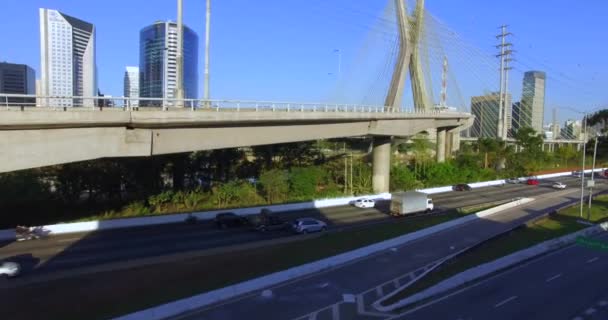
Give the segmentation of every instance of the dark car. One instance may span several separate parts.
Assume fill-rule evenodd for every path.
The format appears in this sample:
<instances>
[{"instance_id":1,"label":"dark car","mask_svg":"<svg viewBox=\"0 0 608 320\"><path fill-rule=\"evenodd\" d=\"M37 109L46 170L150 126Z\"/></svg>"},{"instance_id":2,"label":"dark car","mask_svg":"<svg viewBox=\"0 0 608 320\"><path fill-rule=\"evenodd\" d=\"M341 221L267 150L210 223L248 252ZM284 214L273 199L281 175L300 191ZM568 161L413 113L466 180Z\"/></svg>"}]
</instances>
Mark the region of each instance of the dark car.
<instances>
[{"instance_id":1,"label":"dark car","mask_svg":"<svg viewBox=\"0 0 608 320\"><path fill-rule=\"evenodd\" d=\"M224 229L230 227L239 227L244 226L249 224L249 222L246 218L230 212L225 213L220 213L216 215L215 220L215 224L220 228Z\"/></svg>"},{"instance_id":2,"label":"dark car","mask_svg":"<svg viewBox=\"0 0 608 320\"><path fill-rule=\"evenodd\" d=\"M467 184L457 184L452 187L453 191L471 191L472 189L472 187Z\"/></svg>"},{"instance_id":3,"label":"dark car","mask_svg":"<svg viewBox=\"0 0 608 320\"><path fill-rule=\"evenodd\" d=\"M259 215L255 216L250 216L249 221L250 225L252 225L255 230L263 232L271 231L284 230L288 229L290 226L289 222L286 221L277 215L273 213L268 209L262 209Z\"/></svg>"}]
</instances>

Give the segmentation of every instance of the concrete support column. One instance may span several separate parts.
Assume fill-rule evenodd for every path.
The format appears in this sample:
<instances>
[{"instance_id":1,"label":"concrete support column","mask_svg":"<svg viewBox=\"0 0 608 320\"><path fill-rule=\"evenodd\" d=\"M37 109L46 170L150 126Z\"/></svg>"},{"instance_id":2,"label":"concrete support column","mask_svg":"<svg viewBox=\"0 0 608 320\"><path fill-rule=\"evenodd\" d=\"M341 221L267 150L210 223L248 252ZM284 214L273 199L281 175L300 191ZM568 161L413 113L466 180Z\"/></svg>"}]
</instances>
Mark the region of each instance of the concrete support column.
<instances>
[{"instance_id":1,"label":"concrete support column","mask_svg":"<svg viewBox=\"0 0 608 320\"><path fill-rule=\"evenodd\" d=\"M450 159L452 154L452 150L453 146L452 147L453 139L453 133L448 131L447 133L446 131L446 136L445 153L445 157L448 159Z\"/></svg>"},{"instance_id":2,"label":"concrete support column","mask_svg":"<svg viewBox=\"0 0 608 320\"><path fill-rule=\"evenodd\" d=\"M374 137L373 140L373 190L375 194L389 192L390 184L390 175L391 143L391 137Z\"/></svg>"},{"instance_id":3,"label":"concrete support column","mask_svg":"<svg viewBox=\"0 0 608 320\"><path fill-rule=\"evenodd\" d=\"M442 129L438 129L437 134L437 162L441 163L446 161L446 156L446 130Z\"/></svg>"},{"instance_id":4,"label":"concrete support column","mask_svg":"<svg viewBox=\"0 0 608 320\"><path fill-rule=\"evenodd\" d=\"M451 155L459 151L460 149L460 142L461 144L460 135L460 131L454 131L456 132L452 132L451 135L452 147L450 151L450 155Z\"/></svg>"}]
</instances>

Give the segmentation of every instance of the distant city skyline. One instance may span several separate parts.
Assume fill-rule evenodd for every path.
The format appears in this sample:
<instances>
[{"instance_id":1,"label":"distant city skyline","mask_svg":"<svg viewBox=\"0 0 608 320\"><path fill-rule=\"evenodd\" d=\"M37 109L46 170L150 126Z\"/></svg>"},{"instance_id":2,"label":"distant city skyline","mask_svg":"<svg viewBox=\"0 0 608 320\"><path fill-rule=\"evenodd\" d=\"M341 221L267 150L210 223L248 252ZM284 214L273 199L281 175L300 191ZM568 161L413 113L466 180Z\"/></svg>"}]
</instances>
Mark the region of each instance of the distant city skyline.
<instances>
[{"instance_id":1,"label":"distant city skyline","mask_svg":"<svg viewBox=\"0 0 608 320\"><path fill-rule=\"evenodd\" d=\"M21 64L16 64L0 62L0 93L13 94L36 94L36 77L34 69L27 65ZM19 98L10 98L5 102L21 102L28 106L33 106L36 100Z\"/></svg>"},{"instance_id":2,"label":"distant city skyline","mask_svg":"<svg viewBox=\"0 0 608 320\"><path fill-rule=\"evenodd\" d=\"M128 98L135 99L139 98L140 93L139 86L140 71L138 66L128 66L125 68L124 83L124 87L123 96ZM130 107L135 107L139 106L138 100L132 100L124 103Z\"/></svg>"},{"instance_id":3,"label":"distant city skyline","mask_svg":"<svg viewBox=\"0 0 608 320\"><path fill-rule=\"evenodd\" d=\"M344 0L320 3L316 0L287 2L268 0L261 4L238 0L232 2L215 4L212 23L212 98L287 100L296 101L324 101L329 87L334 86L335 77L327 77L327 71L335 69L335 58L332 53L335 48L340 48L343 55L343 70L347 70L355 52L355 48L376 20L382 18L383 3L354 3ZM582 3L555 2L550 6L518 0L505 4L475 0L457 4L427 1L427 9L484 51L492 52L498 24L509 23L517 52L511 79L516 79L526 70L540 69L547 72L547 84L545 119L550 119L549 111L558 106L560 121L580 116L567 108L588 111L608 103L608 95L600 84L608 81L608 68L601 53L605 52L606 43L595 41L601 38L602 21L595 14L608 8L607 2L593 0ZM0 38L12 45L0 54L0 61L29 64L40 73L36 18L36 11L41 7L55 8L72 16L91 22L96 26L97 36L99 88L115 97L123 93L122 79L125 65L138 65L138 30L156 19L175 20L175 2L134 0L128 2L108 1L78 6L67 0L33 0L3 4L3 8L10 13L1 21ZM185 1L185 20L199 35L204 33L204 2ZM511 91L514 100L518 100L522 82L512 80ZM572 40L567 47L553 41L553 34L560 34ZM578 12L567 25L560 23L564 15L574 11ZM534 27L538 25L552 25L551 30ZM497 90L497 88L483 88L480 92ZM277 12L291 12L287 15L273 15ZM526 6L525 15L518 9ZM471 94L465 93L465 103ZM20 33L10 32L18 27Z\"/></svg>"}]
</instances>

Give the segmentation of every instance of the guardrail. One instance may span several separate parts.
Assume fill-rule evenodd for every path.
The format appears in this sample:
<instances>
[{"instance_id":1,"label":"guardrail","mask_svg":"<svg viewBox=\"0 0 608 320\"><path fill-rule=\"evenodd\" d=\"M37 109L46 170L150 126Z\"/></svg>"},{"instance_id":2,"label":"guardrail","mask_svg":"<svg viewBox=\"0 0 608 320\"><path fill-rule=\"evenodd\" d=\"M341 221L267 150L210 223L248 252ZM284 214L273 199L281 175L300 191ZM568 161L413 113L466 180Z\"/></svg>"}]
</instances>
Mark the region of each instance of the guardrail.
<instances>
[{"instance_id":1,"label":"guardrail","mask_svg":"<svg viewBox=\"0 0 608 320\"><path fill-rule=\"evenodd\" d=\"M297 102L263 101L239 100L215 100L193 99L111 97L101 96L88 97L84 96L46 96L11 94L0 94L0 110L19 110L23 111L33 107L39 107L48 110L65 111L88 110L119 109L134 111L182 110L223 111L249 111L296 112L348 112L371 113L397 113L428 114L459 113L448 109L440 109L420 110L413 108L403 108L397 109L390 107L373 105Z\"/></svg>"}]
</instances>

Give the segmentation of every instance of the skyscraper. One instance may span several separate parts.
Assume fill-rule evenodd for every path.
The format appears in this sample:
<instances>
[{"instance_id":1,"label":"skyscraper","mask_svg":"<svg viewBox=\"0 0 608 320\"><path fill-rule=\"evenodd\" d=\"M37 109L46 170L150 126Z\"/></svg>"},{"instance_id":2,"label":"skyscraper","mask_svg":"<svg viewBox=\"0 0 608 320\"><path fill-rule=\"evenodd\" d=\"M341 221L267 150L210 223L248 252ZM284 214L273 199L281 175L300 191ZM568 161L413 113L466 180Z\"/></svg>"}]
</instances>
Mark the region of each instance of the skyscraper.
<instances>
[{"instance_id":1,"label":"skyscraper","mask_svg":"<svg viewBox=\"0 0 608 320\"><path fill-rule=\"evenodd\" d=\"M511 133L513 134L520 128L519 123L520 125L521 104L520 102L516 102L512 104L512 110L511 129L512 127Z\"/></svg>"},{"instance_id":2,"label":"skyscraper","mask_svg":"<svg viewBox=\"0 0 608 320\"><path fill-rule=\"evenodd\" d=\"M30 67L23 64L15 64L3 62L0 62L0 94L35 94L35 71ZM0 103L8 102L9 103L19 104L25 106L35 106L35 98L20 98L12 97L10 98L0 99Z\"/></svg>"},{"instance_id":3,"label":"skyscraper","mask_svg":"<svg viewBox=\"0 0 608 320\"><path fill-rule=\"evenodd\" d=\"M156 98L171 99L176 97L177 57L177 23L160 21L141 30L140 35L140 87L140 98ZM198 35L188 27L184 26L184 37L183 41L184 51L183 55L184 63L184 98L189 99L198 99ZM155 106L161 106L161 100L152 102L140 102L140 105ZM170 105L170 102L165 102L165 105Z\"/></svg>"},{"instance_id":4,"label":"skyscraper","mask_svg":"<svg viewBox=\"0 0 608 320\"><path fill-rule=\"evenodd\" d=\"M543 132L545 96L545 91L546 73L539 71L529 71L524 74L523 87L519 120L519 127L523 127L526 126L531 127L539 133Z\"/></svg>"},{"instance_id":5,"label":"skyscraper","mask_svg":"<svg viewBox=\"0 0 608 320\"><path fill-rule=\"evenodd\" d=\"M67 15L55 10L40 8L41 74L41 94L45 96L82 97L95 97L97 92L96 56L95 39L95 27L91 24ZM96 102L91 99L64 99L45 100L43 105L60 106L93 106Z\"/></svg>"},{"instance_id":6,"label":"skyscraper","mask_svg":"<svg viewBox=\"0 0 608 320\"><path fill-rule=\"evenodd\" d=\"M123 96L133 99L139 98L139 68L137 67L127 66L124 77L124 92ZM125 106L135 107L139 106L138 100L125 100Z\"/></svg>"},{"instance_id":7,"label":"skyscraper","mask_svg":"<svg viewBox=\"0 0 608 320\"><path fill-rule=\"evenodd\" d=\"M471 137L498 138L499 116L500 93L492 93L487 95L472 97L471 100L471 111L475 118L474 123L471 129ZM505 105L507 106L511 106L511 94L507 95ZM511 108L507 108L507 113L511 113ZM507 125L509 130L510 125Z\"/></svg>"}]
</instances>

